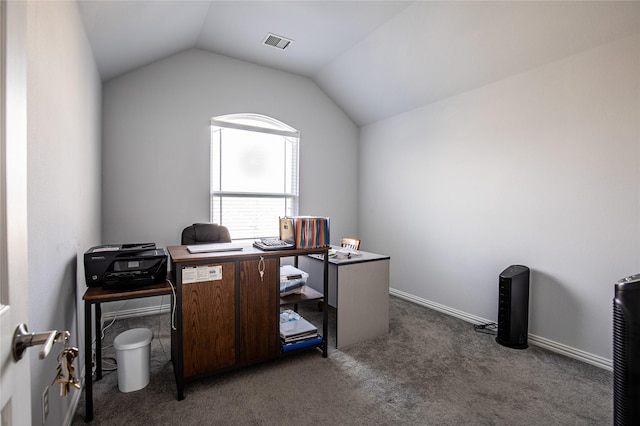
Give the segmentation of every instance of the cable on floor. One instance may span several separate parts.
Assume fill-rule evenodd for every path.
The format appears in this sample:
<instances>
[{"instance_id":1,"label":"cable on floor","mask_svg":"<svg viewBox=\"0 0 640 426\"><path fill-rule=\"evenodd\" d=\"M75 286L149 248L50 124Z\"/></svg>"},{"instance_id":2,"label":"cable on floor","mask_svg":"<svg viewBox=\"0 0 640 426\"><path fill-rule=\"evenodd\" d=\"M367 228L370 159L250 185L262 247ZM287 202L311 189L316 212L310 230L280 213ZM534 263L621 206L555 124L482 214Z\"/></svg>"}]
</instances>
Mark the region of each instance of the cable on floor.
<instances>
[{"instance_id":1,"label":"cable on floor","mask_svg":"<svg viewBox=\"0 0 640 426\"><path fill-rule=\"evenodd\" d=\"M496 334L497 332L497 324L493 322L492 323L488 323L484 324L474 325L474 331L483 333L488 334Z\"/></svg>"}]
</instances>

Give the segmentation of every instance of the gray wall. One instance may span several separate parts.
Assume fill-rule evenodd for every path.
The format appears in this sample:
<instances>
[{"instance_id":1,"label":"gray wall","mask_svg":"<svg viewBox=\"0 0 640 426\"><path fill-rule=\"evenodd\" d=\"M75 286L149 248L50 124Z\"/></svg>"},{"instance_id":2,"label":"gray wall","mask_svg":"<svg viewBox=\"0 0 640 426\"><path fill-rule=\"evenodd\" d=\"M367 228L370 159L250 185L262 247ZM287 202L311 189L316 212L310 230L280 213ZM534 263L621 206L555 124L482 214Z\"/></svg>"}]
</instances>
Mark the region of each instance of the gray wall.
<instances>
[{"instance_id":1,"label":"gray wall","mask_svg":"<svg viewBox=\"0 0 640 426\"><path fill-rule=\"evenodd\" d=\"M100 243L101 204L100 193L100 121L101 83L75 2L28 2L27 69L27 129L28 231L29 331L36 332L50 330L70 330L72 345L83 347L83 306L80 299L86 288L83 275L82 254L89 247ZM62 345L56 344L46 360L38 360L38 348L27 351L31 363L32 418L33 424L42 424L41 401L43 390L50 385L56 371L57 357ZM47 425L69 424L81 392L73 391L65 398L59 397L59 387L55 384L49 391L50 407ZM82 373L84 354L81 350L81 358L75 367L78 374Z\"/></svg>"},{"instance_id":2,"label":"gray wall","mask_svg":"<svg viewBox=\"0 0 640 426\"><path fill-rule=\"evenodd\" d=\"M618 278L638 272L640 254L639 127L638 37L600 47L363 128L359 130L309 79L198 50L185 51L107 82L103 86L103 242L155 241L161 246L177 244L182 227L208 218L209 118L222 114L252 112L271 116L301 130L301 213L332 216L332 242L344 235L358 235L364 240L364 249L391 255L391 285L397 294L468 319L496 321L498 276L508 265L522 263L532 268L530 328L532 340L601 365L611 365L611 286Z\"/></svg>"},{"instance_id":3,"label":"gray wall","mask_svg":"<svg viewBox=\"0 0 640 426\"><path fill-rule=\"evenodd\" d=\"M601 365L610 365L612 354L612 284L620 278L640 272L640 45L638 36L584 52L527 72L362 128L360 146L360 235L369 243L366 248L391 255L391 286L401 295L462 317L497 321L497 276L510 264L523 264L532 268L529 331L538 341Z\"/></svg>"},{"instance_id":4,"label":"gray wall","mask_svg":"<svg viewBox=\"0 0 640 426\"><path fill-rule=\"evenodd\" d=\"M299 130L301 134L300 187L300 214L320 215L338 218L331 223L332 241L357 231L357 147L358 129L310 79L195 49L183 52L104 83L103 124L103 234L105 243L153 241L162 246L180 244L180 230L194 222L209 220L209 166L210 118L218 115L246 112L271 116Z\"/></svg>"},{"instance_id":5,"label":"gray wall","mask_svg":"<svg viewBox=\"0 0 640 426\"><path fill-rule=\"evenodd\" d=\"M181 229L195 222L209 220L209 168L210 118L226 114L247 112L271 116L299 130L301 134L300 153L300 215L328 215L331 219L331 239L335 244L342 236L356 234L357 228L358 128L310 79L199 50L194 48L106 82L103 86L103 238L104 243L155 242L160 246L179 245ZM131 301L121 308L123 312L168 302L168 298L161 302L156 299ZM115 303L105 307L105 312L115 310Z\"/></svg>"}]
</instances>

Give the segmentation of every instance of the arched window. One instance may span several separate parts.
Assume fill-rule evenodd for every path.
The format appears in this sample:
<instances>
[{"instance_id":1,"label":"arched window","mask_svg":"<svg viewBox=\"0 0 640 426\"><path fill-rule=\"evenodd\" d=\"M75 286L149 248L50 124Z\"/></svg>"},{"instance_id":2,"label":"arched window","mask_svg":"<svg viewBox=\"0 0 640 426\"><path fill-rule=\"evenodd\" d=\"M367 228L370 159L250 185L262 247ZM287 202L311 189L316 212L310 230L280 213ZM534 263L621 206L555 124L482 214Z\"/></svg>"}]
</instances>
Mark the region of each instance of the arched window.
<instances>
[{"instance_id":1,"label":"arched window","mask_svg":"<svg viewBox=\"0 0 640 426\"><path fill-rule=\"evenodd\" d=\"M279 217L298 215L298 174L299 132L287 125L270 117L254 114L233 114L211 118L211 170L210 189L211 221L226 226L229 230L233 239L273 237L279 235Z\"/></svg>"}]
</instances>

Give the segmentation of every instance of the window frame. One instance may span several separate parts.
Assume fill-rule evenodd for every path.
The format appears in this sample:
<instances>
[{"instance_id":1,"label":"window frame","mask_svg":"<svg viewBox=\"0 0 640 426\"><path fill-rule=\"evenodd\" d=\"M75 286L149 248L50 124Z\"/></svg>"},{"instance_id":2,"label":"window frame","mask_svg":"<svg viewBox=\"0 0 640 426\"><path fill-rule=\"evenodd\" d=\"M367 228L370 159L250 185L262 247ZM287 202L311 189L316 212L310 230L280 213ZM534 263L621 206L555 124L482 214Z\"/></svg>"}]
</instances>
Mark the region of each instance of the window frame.
<instances>
[{"instance_id":1,"label":"window frame","mask_svg":"<svg viewBox=\"0 0 640 426\"><path fill-rule=\"evenodd\" d=\"M239 223L243 221L225 221L223 205L225 199L271 199L283 201L282 211L277 216L297 216L299 207L299 168L300 146L300 132L277 119L264 115L248 113L242 113L215 117L210 120L210 150L210 221L228 227L232 236L236 235L235 239L253 239L278 236L278 220L274 218L272 232L267 232L265 226L258 226L253 234L249 228L236 228L228 223ZM222 154L224 140L223 129L231 129L285 137L283 155L285 156L283 169L284 177L284 186L282 192L260 192L225 190L222 178L222 165L224 161ZM214 173L220 174L215 178ZM287 177L288 171L292 175ZM216 136L217 131L221 132ZM216 147L219 151L215 152Z\"/></svg>"}]
</instances>

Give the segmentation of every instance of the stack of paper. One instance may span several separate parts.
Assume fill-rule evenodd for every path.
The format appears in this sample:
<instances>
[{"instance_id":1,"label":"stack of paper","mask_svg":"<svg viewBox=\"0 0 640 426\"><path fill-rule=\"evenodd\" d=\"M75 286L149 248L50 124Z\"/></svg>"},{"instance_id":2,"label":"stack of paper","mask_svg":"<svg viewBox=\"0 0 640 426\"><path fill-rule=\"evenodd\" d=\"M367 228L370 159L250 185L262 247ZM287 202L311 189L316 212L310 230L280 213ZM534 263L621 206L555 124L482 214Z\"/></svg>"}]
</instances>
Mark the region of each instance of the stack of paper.
<instances>
[{"instance_id":1,"label":"stack of paper","mask_svg":"<svg viewBox=\"0 0 640 426\"><path fill-rule=\"evenodd\" d=\"M362 257L362 253L358 251L353 250L346 248L342 248L340 249L335 249L329 250L329 254L330 258L333 258L337 260L341 260L350 259L356 257Z\"/></svg>"},{"instance_id":2,"label":"stack of paper","mask_svg":"<svg viewBox=\"0 0 640 426\"><path fill-rule=\"evenodd\" d=\"M298 314L290 310L286 310L281 313L280 320L280 334L283 351L314 345L322 342L322 338L317 332L317 328Z\"/></svg>"},{"instance_id":3,"label":"stack of paper","mask_svg":"<svg viewBox=\"0 0 640 426\"><path fill-rule=\"evenodd\" d=\"M306 320L301 317L299 319L285 322L280 324L280 335L282 340L286 342L291 341L302 339L311 336L317 335L317 328Z\"/></svg>"}]
</instances>

